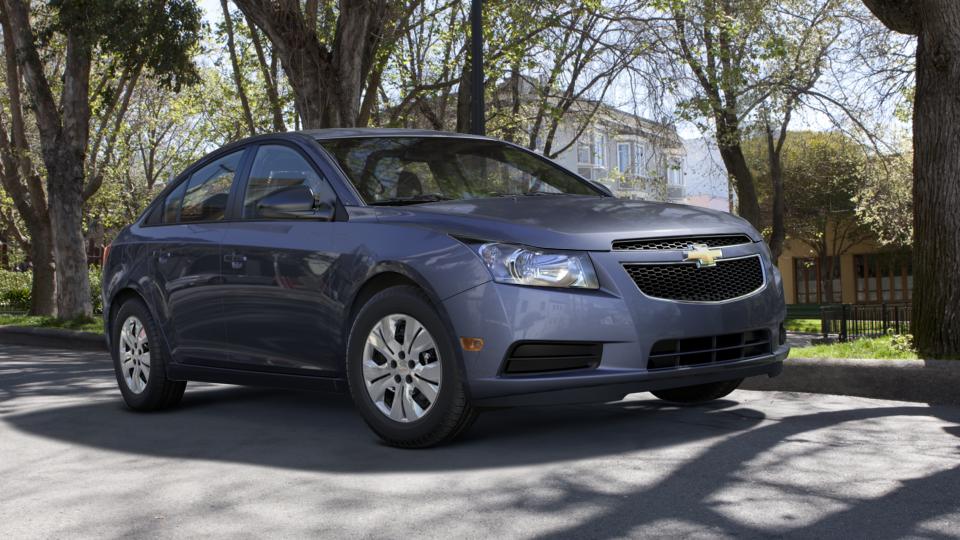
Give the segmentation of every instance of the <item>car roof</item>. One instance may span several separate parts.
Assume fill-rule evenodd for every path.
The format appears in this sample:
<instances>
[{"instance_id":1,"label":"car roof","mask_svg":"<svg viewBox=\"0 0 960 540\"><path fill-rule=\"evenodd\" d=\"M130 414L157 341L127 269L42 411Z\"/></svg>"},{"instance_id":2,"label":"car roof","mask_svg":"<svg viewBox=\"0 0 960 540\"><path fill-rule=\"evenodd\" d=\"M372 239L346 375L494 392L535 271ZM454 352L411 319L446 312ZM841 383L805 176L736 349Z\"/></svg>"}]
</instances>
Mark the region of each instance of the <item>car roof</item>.
<instances>
[{"instance_id":1,"label":"car roof","mask_svg":"<svg viewBox=\"0 0 960 540\"><path fill-rule=\"evenodd\" d=\"M318 140L324 140L346 138L371 137L435 137L475 138L489 139L478 135L421 129L395 128L334 128L329 129L302 130L298 132Z\"/></svg>"}]
</instances>

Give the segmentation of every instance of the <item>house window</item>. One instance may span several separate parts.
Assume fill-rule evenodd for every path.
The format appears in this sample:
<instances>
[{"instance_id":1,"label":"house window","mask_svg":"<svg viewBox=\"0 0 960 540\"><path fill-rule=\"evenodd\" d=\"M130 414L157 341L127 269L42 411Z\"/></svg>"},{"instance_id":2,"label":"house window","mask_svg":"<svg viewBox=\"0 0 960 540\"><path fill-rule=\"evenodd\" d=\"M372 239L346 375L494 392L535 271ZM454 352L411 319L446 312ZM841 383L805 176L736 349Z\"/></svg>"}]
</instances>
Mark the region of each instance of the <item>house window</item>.
<instances>
[{"instance_id":1,"label":"house window","mask_svg":"<svg viewBox=\"0 0 960 540\"><path fill-rule=\"evenodd\" d=\"M638 176L646 176L646 151L645 144L641 143L636 143L634 149L635 150L633 167L634 169L634 174Z\"/></svg>"},{"instance_id":2,"label":"house window","mask_svg":"<svg viewBox=\"0 0 960 540\"><path fill-rule=\"evenodd\" d=\"M630 171L630 143L618 143L617 148L618 168L619 172L626 174Z\"/></svg>"},{"instance_id":3,"label":"house window","mask_svg":"<svg viewBox=\"0 0 960 540\"><path fill-rule=\"evenodd\" d=\"M669 185L679 186L683 185L682 171L680 168L679 162L671 161L668 166L667 171L667 177Z\"/></svg>"},{"instance_id":4,"label":"house window","mask_svg":"<svg viewBox=\"0 0 960 540\"><path fill-rule=\"evenodd\" d=\"M862 303L879 302L903 302L911 300L913 283L912 266L908 253L884 253L878 254L854 255L854 270L856 278L856 301Z\"/></svg>"},{"instance_id":5,"label":"house window","mask_svg":"<svg viewBox=\"0 0 960 540\"><path fill-rule=\"evenodd\" d=\"M794 258L796 304L840 303L842 298L839 257L827 257L822 259L814 258ZM833 278L826 279L831 273Z\"/></svg>"},{"instance_id":6,"label":"house window","mask_svg":"<svg viewBox=\"0 0 960 540\"><path fill-rule=\"evenodd\" d=\"M606 136L602 133L595 133L593 139L595 164L600 167L606 167Z\"/></svg>"},{"instance_id":7,"label":"house window","mask_svg":"<svg viewBox=\"0 0 960 540\"><path fill-rule=\"evenodd\" d=\"M588 165L592 164L591 153L591 149L590 145L582 136L577 145L577 159L579 164Z\"/></svg>"}]
</instances>

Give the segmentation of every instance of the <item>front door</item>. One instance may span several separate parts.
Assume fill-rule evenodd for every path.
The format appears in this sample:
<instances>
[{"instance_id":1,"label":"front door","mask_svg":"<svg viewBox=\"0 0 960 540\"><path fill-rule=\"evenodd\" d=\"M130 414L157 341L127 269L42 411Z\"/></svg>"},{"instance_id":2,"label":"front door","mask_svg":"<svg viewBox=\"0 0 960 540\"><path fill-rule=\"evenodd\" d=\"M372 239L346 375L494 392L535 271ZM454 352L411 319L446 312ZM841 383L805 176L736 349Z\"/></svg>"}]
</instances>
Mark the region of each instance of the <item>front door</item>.
<instances>
[{"instance_id":1,"label":"front door","mask_svg":"<svg viewBox=\"0 0 960 540\"><path fill-rule=\"evenodd\" d=\"M157 241L150 252L165 308L164 327L175 361L189 363L206 363L226 360L226 327L223 317L221 259L221 242L226 231L223 221L228 205L230 191L244 151L237 151L215 160L194 172L167 196L164 205L163 224L149 229L151 234L156 234Z\"/></svg>"},{"instance_id":2,"label":"front door","mask_svg":"<svg viewBox=\"0 0 960 540\"><path fill-rule=\"evenodd\" d=\"M342 327L340 317L341 306L331 292L331 277L339 258L337 248L338 232L344 223L311 219L266 219L258 215L257 202L278 190L300 185L311 187L318 202L331 205L335 202L334 192L303 154L293 147L277 144L264 144L257 149L242 196L239 219L230 224L223 240L224 307L232 362L249 369L321 375L338 374L342 353L336 345Z\"/></svg>"}]
</instances>

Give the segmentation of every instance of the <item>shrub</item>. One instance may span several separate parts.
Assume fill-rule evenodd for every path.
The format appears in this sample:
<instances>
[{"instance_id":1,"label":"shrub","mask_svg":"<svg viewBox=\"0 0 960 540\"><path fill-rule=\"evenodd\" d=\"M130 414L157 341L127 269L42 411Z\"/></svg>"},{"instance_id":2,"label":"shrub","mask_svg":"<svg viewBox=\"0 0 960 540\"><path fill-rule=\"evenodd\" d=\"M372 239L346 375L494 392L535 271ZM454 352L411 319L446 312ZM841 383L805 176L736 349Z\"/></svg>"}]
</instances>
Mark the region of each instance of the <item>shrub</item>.
<instances>
[{"instance_id":1,"label":"shrub","mask_svg":"<svg viewBox=\"0 0 960 540\"><path fill-rule=\"evenodd\" d=\"M912 334L903 334L899 335L891 333L891 348L902 353L915 353L916 351L914 345L914 339Z\"/></svg>"},{"instance_id":2,"label":"shrub","mask_svg":"<svg viewBox=\"0 0 960 540\"><path fill-rule=\"evenodd\" d=\"M29 310L31 301L32 272L16 272L0 270L0 307L8 310L23 311ZM88 276L90 280L91 303L95 314L102 313L101 284L101 269L95 266L89 268Z\"/></svg>"},{"instance_id":3,"label":"shrub","mask_svg":"<svg viewBox=\"0 0 960 540\"><path fill-rule=\"evenodd\" d=\"M29 310L31 298L31 282L32 276L30 272L15 272L0 270L0 307L6 310L21 311Z\"/></svg>"}]
</instances>

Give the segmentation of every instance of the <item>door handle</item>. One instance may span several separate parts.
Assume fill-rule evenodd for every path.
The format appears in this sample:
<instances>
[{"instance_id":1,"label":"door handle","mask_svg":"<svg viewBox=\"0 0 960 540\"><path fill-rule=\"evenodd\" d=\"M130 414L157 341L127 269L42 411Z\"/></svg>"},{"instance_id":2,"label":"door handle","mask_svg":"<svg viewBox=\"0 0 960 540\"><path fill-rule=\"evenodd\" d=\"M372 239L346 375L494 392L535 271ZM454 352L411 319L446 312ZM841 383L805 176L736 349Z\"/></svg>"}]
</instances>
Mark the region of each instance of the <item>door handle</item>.
<instances>
[{"instance_id":1,"label":"door handle","mask_svg":"<svg viewBox=\"0 0 960 540\"><path fill-rule=\"evenodd\" d=\"M247 257L245 255L234 253L232 253L224 256L224 261L231 263L231 268L235 270L239 270L243 268L245 262L247 261Z\"/></svg>"},{"instance_id":2,"label":"door handle","mask_svg":"<svg viewBox=\"0 0 960 540\"><path fill-rule=\"evenodd\" d=\"M171 252L154 252L156 253L158 262L162 264L166 263L171 256Z\"/></svg>"}]
</instances>

